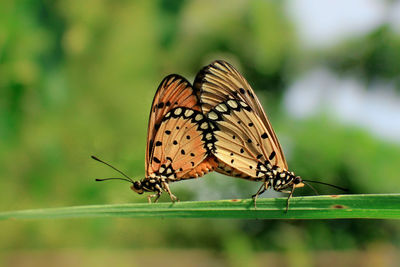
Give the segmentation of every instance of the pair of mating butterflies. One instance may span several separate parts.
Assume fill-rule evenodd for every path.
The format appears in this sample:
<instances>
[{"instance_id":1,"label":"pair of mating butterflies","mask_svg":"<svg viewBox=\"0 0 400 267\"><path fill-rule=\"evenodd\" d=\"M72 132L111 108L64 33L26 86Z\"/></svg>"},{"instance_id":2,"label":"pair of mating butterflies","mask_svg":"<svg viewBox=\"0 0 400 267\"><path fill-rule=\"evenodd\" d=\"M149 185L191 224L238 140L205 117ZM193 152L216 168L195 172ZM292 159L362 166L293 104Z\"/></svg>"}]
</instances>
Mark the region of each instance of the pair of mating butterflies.
<instances>
[{"instance_id":1,"label":"pair of mating butterflies","mask_svg":"<svg viewBox=\"0 0 400 267\"><path fill-rule=\"evenodd\" d=\"M220 173L253 181L259 181L263 184L253 198L255 198L269 188L290 194L288 200L292 195L295 188L304 186L304 182L300 177L289 171L282 149L267 117L256 95L244 77L230 64L222 60L218 60L203 68L197 75L193 86L184 78L175 74L167 76L159 86L152 103L149 122L145 164L146 174L145 178L139 181L133 181L121 172L126 178L120 178L132 182L131 189L140 194L144 192L154 192L148 196L149 203L153 197L156 202L164 190L168 194L173 202L177 199L172 193L169 187L169 182L200 177L211 171L216 171ZM109 179L96 179L100 181Z\"/></svg>"}]
</instances>

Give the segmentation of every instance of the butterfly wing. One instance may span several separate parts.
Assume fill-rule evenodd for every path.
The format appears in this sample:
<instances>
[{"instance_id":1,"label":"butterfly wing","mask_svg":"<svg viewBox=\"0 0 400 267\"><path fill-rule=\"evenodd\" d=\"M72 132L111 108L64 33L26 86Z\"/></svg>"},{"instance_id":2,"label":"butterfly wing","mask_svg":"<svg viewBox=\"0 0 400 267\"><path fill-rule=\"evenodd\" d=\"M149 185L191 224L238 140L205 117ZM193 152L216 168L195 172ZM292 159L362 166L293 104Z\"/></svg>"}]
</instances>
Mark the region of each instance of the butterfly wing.
<instances>
[{"instance_id":1,"label":"butterfly wing","mask_svg":"<svg viewBox=\"0 0 400 267\"><path fill-rule=\"evenodd\" d=\"M235 99L229 99L211 109L207 115L210 120L215 123L214 136L216 140L214 143L215 149L214 154L219 161L223 163L219 167L223 173L227 173L228 175L246 178L256 180L262 179L266 173L272 170L273 166L277 166L283 169L285 164L276 152L277 150L275 143L270 141L270 134L261 119L245 102Z\"/></svg>"},{"instance_id":2,"label":"butterfly wing","mask_svg":"<svg viewBox=\"0 0 400 267\"><path fill-rule=\"evenodd\" d=\"M172 74L164 78L157 90L152 105L149 118L145 165L146 173L146 177L148 177L157 170L162 165L155 162L153 163L153 158L158 156L152 155L160 150L165 152L172 148L168 146L170 140L163 136L164 134L161 128L162 122L166 115L175 108L180 107L192 110L198 112L201 110L198 99L190 83L184 78L176 74ZM200 163L196 163L196 167L191 169L191 176L196 177L196 175L200 176L215 163L214 159L210 156ZM187 123L186 119L184 118L173 122L177 125L174 127L179 127L179 124ZM165 146L157 146L157 141L163 142L165 138ZM203 156L198 158L205 157L202 149L198 154ZM162 123L165 127L166 122ZM179 140L177 136L176 138L177 142ZM174 116L171 117L175 120ZM156 137L158 137L156 142Z\"/></svg>"},{"instance_id":3,"label":"butterfly wing","mask_svg":"<svg viewBox=\"0 0 400 267\"><path fill-rule=\"evenodd\" d=\"M191 178L196 178L203 175L217 166L213 158L208 156L215 140L207 119L201 112L193 109L182 107L178 107L169 111L163 118L154 139L154 145L150 154L148 171L149 177L156 177L166 178L172 181Z\"/></svg>"},{"instance_id":4,"label":"butterfly wing","mask_svg":"<svg viewBox=\"0 0 400 267\"><path fill-rule=\"evenodd\" d=\"M249 114L250 118L261 122L268 134L268 140L264 140L263 144L267 143L265 147L274 148L279 159L279 163L283 169L287 169L287 164L282 149L274 131L258 99L253 90L246 80L233 66L226 62L221 60L217 60L202 69L196 77L194 84L196 92L200 100L202 111L207 113L221 103L225 102L229 99L236 99L239 101L243 101L251 109L253 114ZM243 129L242 133L246 134L251 129ZM230 129L228 125L226 129ZM273 152L268 150L271 154Z\"/></svg>"}]
</instances>

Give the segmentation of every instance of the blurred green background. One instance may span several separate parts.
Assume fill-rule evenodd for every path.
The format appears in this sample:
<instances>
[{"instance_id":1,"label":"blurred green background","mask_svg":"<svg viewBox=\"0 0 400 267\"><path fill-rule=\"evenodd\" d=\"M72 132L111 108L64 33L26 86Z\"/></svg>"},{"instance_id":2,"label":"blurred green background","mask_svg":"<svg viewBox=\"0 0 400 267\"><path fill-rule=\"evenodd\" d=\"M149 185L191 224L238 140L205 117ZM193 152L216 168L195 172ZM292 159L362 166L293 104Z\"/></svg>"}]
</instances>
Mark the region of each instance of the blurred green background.
<instances>
[{"instance_id":1,"label":"blurred green background","mask_svg":"<svg viewBox=\"0 0 400 267\"><path fill-rule=\"evenodd\" d=\"M256 1L114 1L98 0L76 1L0 1L0 211L10 210L96 204L146 202L146 197L134 194L123 182L95 183L94 178L116 176L114 171L89 159L92 153L113 164L136 179L143 178L148 114L155 91L162 78L171 73L179 73L192 81L201 67L216 59L225 59L239 69L256 91L280 139L291 170L304 177L348 187L352 193L399 193L400 131L400 5L399 1ZM152 265L177 266L343 266L395 266L399 263L400 227L398 221L378 220L340 220L306 221L159 219L85 219L0 222L0 266L110 266L137 266ZM249 198L257 189L259 184L211 173L200 179L172 184L171 188L181 200L209 200L231 198ZM321 194L341 193L332 188L316 186ZM307 188L295 191L297 195L312 195ZM270 192L264 197L276 197L278 193ZM170 201L164 195L160 201Z\"/></svg>"}]
</instances>

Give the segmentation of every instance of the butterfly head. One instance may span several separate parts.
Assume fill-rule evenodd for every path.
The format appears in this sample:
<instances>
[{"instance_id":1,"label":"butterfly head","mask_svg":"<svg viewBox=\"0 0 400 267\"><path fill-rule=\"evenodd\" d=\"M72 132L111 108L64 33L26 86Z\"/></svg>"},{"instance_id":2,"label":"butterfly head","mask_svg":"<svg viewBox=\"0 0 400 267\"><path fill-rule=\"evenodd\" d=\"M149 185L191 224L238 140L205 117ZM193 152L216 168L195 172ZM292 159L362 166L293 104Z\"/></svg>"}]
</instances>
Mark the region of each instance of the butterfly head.
<instances>
[{"instance_id":1,"label":"butterfly head","mask_svg":"<svg viewBox=\"0 0 400 267\"><path fill-rule=\"evenodd\" d=\"M295 176L292 183L292 187L297 188L304 187L305 184L303 182L301 177L299 176Z\"/></svg>"},{"instance_id":2,"label":"butterfly head","mask_svg":"<svg viewBox=\"0 0 400 267\"><path fill-rule=\"evenodd\" d=\"M137 193L139 194L143 194L144 192L144 191L141 181L135 181L135 183L134 181L130 187L131 189L132 190Z\"/></svg>"}]
</instances>

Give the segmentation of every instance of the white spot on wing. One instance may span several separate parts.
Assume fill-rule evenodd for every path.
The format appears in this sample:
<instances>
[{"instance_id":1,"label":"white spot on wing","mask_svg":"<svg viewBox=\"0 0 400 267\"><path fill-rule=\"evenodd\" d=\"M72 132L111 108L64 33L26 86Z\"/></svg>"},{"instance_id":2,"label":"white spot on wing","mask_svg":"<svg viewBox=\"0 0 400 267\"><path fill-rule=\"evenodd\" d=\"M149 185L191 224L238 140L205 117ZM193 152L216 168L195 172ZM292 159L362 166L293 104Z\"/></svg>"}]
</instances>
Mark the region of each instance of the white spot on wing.
<instances>
[{"instance_id":1,"label":"white spot on wing","mask_svg":"<svg viewBox=\"0 0 400 267\"><path fill-rule=\"evenodd\" d=\"M174 114L178 116L179 115L181 114L182 110L182 108L177 108L176 110L175 108Z\"/></svg>"},{"instance_id":2,"label":"white spot on wing","mask_svg":"<svg viewBox=\"0 0 400 267\"><path fill-rule=\"evenodd\" d=\"M207 122L203 122L200 127L200 128L204 130L208 129L208 123Z\"/></svg>"},{"instance_id":3,"label":"white spot on wing","mask_svg":"<svg viewBox=\"0 0 400 267\"><path fill-rule=\"evenodd\" d=\"M208 118L212 120L217 120L218 119L218 115L213 111L210 111L208 114Z\"/></svg>"},{"instance_id":4,"label":"white spot on wing","mask_svg":"<svg viewBox=\"0 0 400 267\"><path fill-rule=\"evenodd\" d=\"M195 116L195 120L198 121L202 120L203 119L203 115L202 114L198 114Z\"/></svg>"},{"instance_id":5,"label":"white spot on wing","mask_svg":"<svg viewBox=\"0 0 400 267\"><path fill-rule=\"evenodd\" d=\"M230 107L235 109L236 107L237 109L238 105L236 101L232 100L228 100L227 103Z\"/></svg>"},{"instance_id":6,"label":"white spot on wing","mask_svg":"<svg viewBox=\"0 0 400 267\"><path fill-rule=\"evenodd\" d=\"M186 117L190 117L194 112L194 111L189 109L187 110L186 110L184 114Z\"/></svg>"},{"instance_id":7,"label":"white spot on wing","mask_svg":"<svg viewBox=\"0 0 400 267\"><path fill-rule=\"evenodd\" d=\"M228 111L228 110L227 106L223 103L220 104L215 107L216 110L223 113Z\"/></svg>"}]
</instances>

